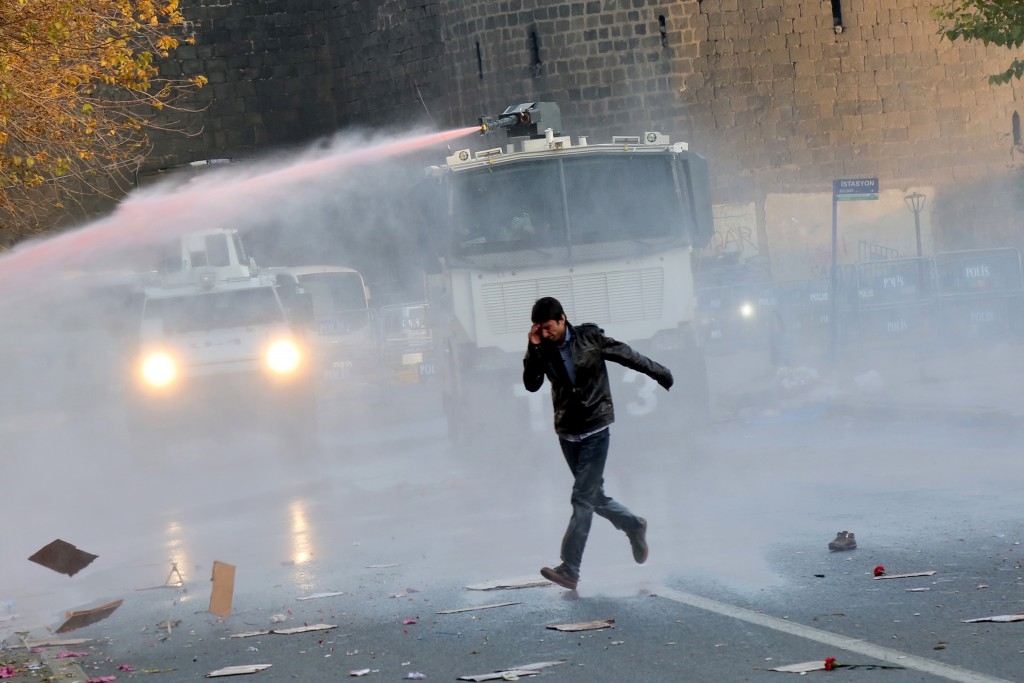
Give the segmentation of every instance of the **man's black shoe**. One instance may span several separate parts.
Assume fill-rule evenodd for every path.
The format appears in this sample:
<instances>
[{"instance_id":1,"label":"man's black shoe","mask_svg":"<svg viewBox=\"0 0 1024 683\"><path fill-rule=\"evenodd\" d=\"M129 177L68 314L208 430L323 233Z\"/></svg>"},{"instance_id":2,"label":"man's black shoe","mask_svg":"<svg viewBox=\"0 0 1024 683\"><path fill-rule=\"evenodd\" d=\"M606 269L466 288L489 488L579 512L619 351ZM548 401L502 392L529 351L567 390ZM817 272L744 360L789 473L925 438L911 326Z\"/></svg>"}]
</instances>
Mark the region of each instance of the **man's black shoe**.
<instances>
[{"instance_id":1,"label":"man's black shoe","mask_svg":"<svg viewBox=\"0 0 1024 683\"><path fill-rule=\"evenodd\" d=\"M632 549L634 559L638 564L642 564L647 560L648 554L648 546L646 539L647 522L645 518L640 518L640 525L632 531L627 533Z\"/></svg>"},{"instance_id":2,"label":"man's black shoe","mask_svg":"<svg viewBox=\"0 0 1024 683\"><path fill-rule=\"evenodd\" d=\"M563 563L554 568L545 567L541 568L540 573L545 579L570 590L576 590L578 579L572 576Z\"/></svg>"}]
</instances>

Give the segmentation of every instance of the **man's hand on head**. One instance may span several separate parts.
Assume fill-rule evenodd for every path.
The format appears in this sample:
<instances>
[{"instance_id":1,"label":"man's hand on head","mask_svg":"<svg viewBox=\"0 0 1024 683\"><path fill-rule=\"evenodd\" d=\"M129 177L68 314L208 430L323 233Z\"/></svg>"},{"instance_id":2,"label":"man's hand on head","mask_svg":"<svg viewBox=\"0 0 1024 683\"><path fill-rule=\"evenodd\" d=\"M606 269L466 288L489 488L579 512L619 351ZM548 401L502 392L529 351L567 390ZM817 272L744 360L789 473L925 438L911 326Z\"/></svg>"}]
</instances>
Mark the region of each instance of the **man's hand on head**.
<instances>
[{"instance_id":1,"label":"man's hand on head","mask_svg":"<svg viewBox=\"0 0 1024 683\"><path fill-rule=\"evenodd\" d=\"M534 323L528 335L529 343L536 346L541 344L542 338L540 332L540 323Z\"/></svg>"}]
</instances>

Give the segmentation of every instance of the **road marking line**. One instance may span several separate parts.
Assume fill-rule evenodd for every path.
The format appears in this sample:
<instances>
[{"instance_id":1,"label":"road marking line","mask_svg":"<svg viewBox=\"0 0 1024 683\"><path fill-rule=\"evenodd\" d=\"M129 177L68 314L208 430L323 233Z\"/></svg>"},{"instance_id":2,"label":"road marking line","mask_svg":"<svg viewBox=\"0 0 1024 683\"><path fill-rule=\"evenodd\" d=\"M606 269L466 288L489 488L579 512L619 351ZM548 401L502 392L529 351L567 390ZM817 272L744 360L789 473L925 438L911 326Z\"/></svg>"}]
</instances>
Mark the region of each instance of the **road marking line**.
<instances>
[{"instance_id":1,"label":"road marking line","mask_svg":"<svg viewBox=\"0 0 1024 683\"><path fill-rule=\"evenodd\" d=\"M651 592L656 595L679 603L806 639L870 657L885 662L902 666L960 683L1014 683L1008 680L945 664L853 638L832 633L793 622L673 589L662 588Z\"/></svg>"}]
</instances>

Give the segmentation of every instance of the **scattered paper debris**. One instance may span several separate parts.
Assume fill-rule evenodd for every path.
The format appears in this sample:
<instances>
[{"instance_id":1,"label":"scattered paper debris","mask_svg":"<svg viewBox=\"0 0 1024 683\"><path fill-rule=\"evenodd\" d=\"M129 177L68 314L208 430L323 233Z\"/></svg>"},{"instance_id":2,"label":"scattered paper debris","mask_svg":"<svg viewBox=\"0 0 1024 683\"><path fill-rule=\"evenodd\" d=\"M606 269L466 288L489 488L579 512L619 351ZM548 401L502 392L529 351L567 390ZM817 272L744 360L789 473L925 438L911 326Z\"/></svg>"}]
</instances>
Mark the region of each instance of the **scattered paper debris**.
<instances>
[{"instance_id":1,"label":"scattered paper debris","mask_svg":"<svg viewBox=\"0 0 1024 683\"><path fill-rule=\"evenodd\" d=\"M110 616L122 603L123 599L118 599L95 607L76 611L70 611L66 613L66 620L60 627L56 629L56 633L66 633L98 622Z\"/></svg>"},{"instance_id":2,"label":"scattered paper debris","mask_svg":"<svg viewBox=\"0 0 1024 683\"><path fill-rule=\"evenodd\" d=\"M95 560L99 556L80 550L75 546L62 540L57 539L42 548L27 559L57 572L72 576Z\"/></svg>"},{"instance_id":3,"label":"scattered paper debris","mask_svg":"<svg viewBox=\"0 0 1024 683\"><path fill-rule=\"evenodd\" d=\"M457 680L478 682L496 680L515 680L519 677L532 676L538 675L542 669L558 665L565 663L566 660L539 662L515 667L505 670L483 674L460 676Z\"/></svg>"},{"instance_id":4,"label":"scattered paper debris","mask_svg":"<svg viewBox=\"0 0 1024 683\"><path fill-rule=\"evenodd\" d=\"M181 620L172 620L168 619L161 622L157 624L158 629L166 630L170 634L174 628L176 628L181 624Z\"/></svg>"},{"instance_id":5,"label":"scattered paper debris","mask_svg":"<svg viewBox=\"0 0 1024 683\"><path fill-rule=\"evenodd\" d=\"M270 623L278 623L286 621L288 618L288 616L284 614L275 614L270 617Z\"/></svg>"},{"instance_id":6,"label":"scattered paper debris","mask_svg":"<svg viewBox=\"0 0 1024 683\"><path fill-rule=\"evenodd\" d=\"M825 670L825 662L822 660L816 660L769 668L768 671L792 673L804 673L821 670Z\"/></svg>"},{"instance_id":7,"label":"scattered paper debris","mask_svg":"<svg viewBox=\"0 0 1024 683\"><path fill-rule=\"evenodd\" d=\"M344 592L340 591L336 591L332 592L324 592L316 593L306 596L298 597L297 600L303 601L324 598L337 596L344 595Z\"/></svg>"},{"instance_id":8,"label":"scattered paper debris","mask_svg":"<svg viewBox=\"0 0 1024 683\"><path fill-rule=\"evenodd\" d=\"M283 629L271 629L245 632L233 634L228 637L233 638L241 638L265 635L273 634L282 635L289 635L313 631L328 630L337 628L337 625L327 624L322 623L320 624L307 625Z\"/></svg>"},{"instance_id":9,"label":"scattered paper debris","mask_svg":"<svg viewBox=\"0 0 1024 683\"><path fill-rule=\"evenodd\" d=\"M406 680L423 680L427 678L426 675L420 672L408 672L404 678Z\"/></svg>"},{"instance_id":10,"label":"scattered paper debris","mask_svg":"<svg viewBox=\"0 0 1024 683\"><path fill-rule=\"evenodd\" d=\"M907 592L926 592L930 591L930 588L926 587L917 587L913 588L908 588L904 590Z\"/></svg>"},{"instance_id":11,"label":"scattered paper debris","mask_svg":"<svg viewBox=\"0 0 1024 683\"><path fill-rule=\"evenodd\" d=\"M904 669L906 667L895 665L871 664L854 664L840 663L833 657L829 657L824 660L818 660L781 666L767 669L769 671L804 674L815 671L830 671L838 669L864 669L868 670L877 669L887 669L891 670Z\"/></svg>"},{"instance_id":12,"label":"scattered paper debris","mask_svg":"<svg viewBox=\"0 0 1024 683\"><path fill-rule=\"evenodd\" d=\"M388 564L374 564L365 566L368 569L374 569L393 568L401 565L397 563L390 563Z\"/></svg>"},{"instance_id":13,"label":"scattered paper debris","mask_svg":"<svg viewBox=\"0 0 1024 683\"><path fill-rule=\"evenodd\" d=\"M219 669L206 674L206 677L216 677L256 673L264 670L270 668L273 664L257 664L255 665L245 665L231 666Z\"/></svg>"},{"instance_id":14,"label":"scattered paper debris","mask_svg":"<svg viewBox=\"0 0 1024 683\"><path fill-rule=\"evenodd\" d=\"M937 573L934 569L929 571L915 572L896 574L885 574L877 575L873 578L876 580L887 579L896 579L931 576Z\"/></svg>"},{"instance_id":15,"label":"scattered paper debris","mask_svg":"<svg viewBox=\"0 0 1024 683\"><path fill-rule=\"evenodd\" d=\"M1008 614L962 620L962 623L995 622L1002 623L1024 621L1024 613L1020 613L1016 614Z\"/></svg>"},{"instance_id":16,"label":"scattered paper debris","mask_svg":"<svg viewBox=\"0 0 1024 683\"><path fill-rule=\"evenodd\" d=\"M86 683L110 683L116 680L118 676L112 675L107 675L109 676L104 676L87 678Z\"/></svg>"},{"instance_id":17,"label":"scattered paper debris","mask_svg":"<svg viewBox=\"0 0 1024 683\"><path fill-rule=\"evenodd\" d=\"M526 578L524 579L500 580L465 586L467 590L475 590L486 591L491 590L514 589L537 587L545 587L554 585L544 579L540 579Z\"/></svg>"},{"instance_id":18,"label":"scattered paper debris","mask_svg":"<svg viewBox=\"0 0 1024 683\"><path fill-rule=\"evenodd\" d=\"M418 620L410 618L406 618L402 621L403 625L416 625Z\"/></svg>"},{"instance_id":19,"label":"scattered paper debris","mask_svg":"<svg viewBox=\"0 0 1024 683\"><path fill-rule=\"evenodd\" d=\"M213 566L211 580L213 584L208 611L213 614L226 618L231 615L235 574L235 566L219 561L214 561Z\"/></svg>"},{"instance_id":20,"label":"scattered paper debris","mask_svg":"<svg viewBox=\"0 0 1024 683\"><path fill-rule=\"evenodd\" d=\"M80 645L91 642L91 638L70 638L68 639L56 639L29 641L25 642L24 646L30 649L52 647L68 647ZM17 647L23 645L19 643L11 647Z\"/></svg>"},{"instance_id":21,"label":"scattered paper debris","mask_svg":"<svg viewBox=\"0 0 1024 683\"><path fill-rule=\"evenodd\" d=\"M367 668L351 670L347 673L351 677L359 677L367 675L371 673L371 669Z\"/></svg>"},{"instance_id":22,"label":"scattered paper debris","mask_svg":"<svg viewBox=\"0 0 1024 683\"><path fill-rule=\"evenodd\" d=\"M512 601L510 602L504 602L468 607L446 610L435 612L439 615L454 614L472 611L484 610L521 604L523 603L516 601Z\"/></svg>"},{"instance_id":23,"label":"scattered paper debris","mask_svg":"<svg viewBox=\"0 0 1024 683\"><path fill-rule=\"evenodd\" d=\"M611 617L610 619L598 620L565 624L552 625L546 626L547 629L565 632L573 632L591 630L598 630L613 627L615 620Z\"/></svg>"}]
</instances>

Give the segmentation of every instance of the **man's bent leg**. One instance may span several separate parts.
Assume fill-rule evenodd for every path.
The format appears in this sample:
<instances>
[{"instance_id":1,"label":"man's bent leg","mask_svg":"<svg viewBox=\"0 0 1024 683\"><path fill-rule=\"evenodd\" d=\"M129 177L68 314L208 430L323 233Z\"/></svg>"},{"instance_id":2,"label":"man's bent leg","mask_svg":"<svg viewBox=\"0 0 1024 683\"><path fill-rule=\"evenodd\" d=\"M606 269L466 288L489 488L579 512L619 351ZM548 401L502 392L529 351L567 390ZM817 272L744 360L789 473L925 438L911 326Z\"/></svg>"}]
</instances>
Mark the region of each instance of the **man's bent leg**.
<instances>
[{"instance_id":1,"label":"man's bent leg","mask_svg":"<svg viewBox=\"0 0 1024 683\"><path fill-rule=\"evenodd\" d=\"M583 554L591 526L594 511L602 496L603 472L608 448L608 432L606 430L579 442L560 441L567 463L575 476L571 499L573 512L563 539L561 555L564 565L578 577Z\"/></svg>"}]
</instances>

